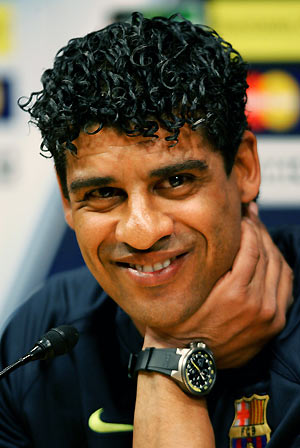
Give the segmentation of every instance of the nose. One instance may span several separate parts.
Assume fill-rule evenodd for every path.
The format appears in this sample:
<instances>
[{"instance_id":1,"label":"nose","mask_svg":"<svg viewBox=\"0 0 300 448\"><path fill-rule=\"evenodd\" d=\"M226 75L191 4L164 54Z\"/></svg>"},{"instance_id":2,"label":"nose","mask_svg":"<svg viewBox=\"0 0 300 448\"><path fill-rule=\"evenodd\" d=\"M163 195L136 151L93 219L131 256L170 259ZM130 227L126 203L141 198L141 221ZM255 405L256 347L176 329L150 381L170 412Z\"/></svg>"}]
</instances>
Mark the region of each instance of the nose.
<instances>
[{"instance_id":1,"label":"nose","mask_svg":"<svg viewBox=\"0 0 300 448\"><path fill-rule=\"evenodd\" d=\"M147 200L139 195L134 198L128 199L127 206L124 208L123 213L118 222L116 228L115 236L118 241L125 243L138 250L144 250L148 249L152 246L159 240L164 237L171 235L173 232L173 219L153 204L153 202Z\"/></svg>"}]
</instances>

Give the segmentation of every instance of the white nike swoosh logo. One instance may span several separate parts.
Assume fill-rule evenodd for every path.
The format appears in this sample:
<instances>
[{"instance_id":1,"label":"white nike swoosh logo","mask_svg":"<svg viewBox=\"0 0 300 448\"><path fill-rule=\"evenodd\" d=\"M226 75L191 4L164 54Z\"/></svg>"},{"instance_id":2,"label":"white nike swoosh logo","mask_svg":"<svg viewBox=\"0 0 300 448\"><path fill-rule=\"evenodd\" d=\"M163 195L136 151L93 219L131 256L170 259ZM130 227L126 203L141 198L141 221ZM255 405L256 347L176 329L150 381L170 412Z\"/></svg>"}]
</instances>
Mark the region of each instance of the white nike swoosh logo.
<instances>
[{"instance_id":1,"label":"white nike swoosh logo","mask_svg":"<svg viewBox=\"0 0 300 448\"><path fill-rule=\"evenodd\" d=\"M97 410L93 413L91 415L88 422L89 428L95 432L99 433L103 433L124 432L133 431L133 425L127 424L113 423L105 422L101 420L101 415L103 412L103 408Z\"/></svg>"}]
</instances>

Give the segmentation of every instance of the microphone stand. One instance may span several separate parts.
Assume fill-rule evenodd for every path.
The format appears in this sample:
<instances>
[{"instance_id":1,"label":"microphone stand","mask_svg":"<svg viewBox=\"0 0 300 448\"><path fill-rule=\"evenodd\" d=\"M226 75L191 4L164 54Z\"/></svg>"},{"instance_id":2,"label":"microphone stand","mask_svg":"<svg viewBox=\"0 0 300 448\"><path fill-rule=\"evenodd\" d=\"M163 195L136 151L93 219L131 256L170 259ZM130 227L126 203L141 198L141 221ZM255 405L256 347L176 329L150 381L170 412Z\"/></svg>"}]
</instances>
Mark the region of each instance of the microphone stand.
<instances>
[{"instance_id":1,"label":"microphone stand","mask_svg":"<svg viewBox=\"0 0 300 448\"><path fill-rule=\"evenodd\" d=\"M0 373L0 380L19 367L28 363L34 360L42 358L41 357L41 352L43 352L42 348L39 346L35 346L30 352L12 364L3 369Z\"/></svg>"},{"instance_id":2,"label":"microphone stand","mask_svg":"<svg viewBox=\"0 0 300 448\"><path fill-rule=\"evenodd\" d=\"M1 379L6 376L13 371L19 367L27 363L32 360L31 355L32 354L27 354L27 355L21 358L17 361L3 369L0 373L0 379Z\"/></svg>"}]
</instances>

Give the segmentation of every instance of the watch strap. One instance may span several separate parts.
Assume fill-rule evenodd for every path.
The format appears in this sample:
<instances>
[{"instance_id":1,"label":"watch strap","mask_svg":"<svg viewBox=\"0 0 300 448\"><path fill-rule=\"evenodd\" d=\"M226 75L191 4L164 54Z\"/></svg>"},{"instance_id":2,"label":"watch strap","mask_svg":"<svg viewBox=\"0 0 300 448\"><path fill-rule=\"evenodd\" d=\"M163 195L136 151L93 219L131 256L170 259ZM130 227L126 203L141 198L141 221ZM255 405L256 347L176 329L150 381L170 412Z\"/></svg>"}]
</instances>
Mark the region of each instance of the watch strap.
<instances>
[{"instance_id":1,"label":"watch strap","mask_svg":"<svg viewBox=\"0 0 300 448\"><path fill-rule=\"evenodd\" d=\"M178 349L174 348L159 349L152 347L150 347L143 350L137 355L132 355L129 364L129 372L130 376L136 376L138 371L153 371L161 373L170 376L173 370L177 371L179 362L181 355L176 353Z\"/></svg>"}]
</instances>

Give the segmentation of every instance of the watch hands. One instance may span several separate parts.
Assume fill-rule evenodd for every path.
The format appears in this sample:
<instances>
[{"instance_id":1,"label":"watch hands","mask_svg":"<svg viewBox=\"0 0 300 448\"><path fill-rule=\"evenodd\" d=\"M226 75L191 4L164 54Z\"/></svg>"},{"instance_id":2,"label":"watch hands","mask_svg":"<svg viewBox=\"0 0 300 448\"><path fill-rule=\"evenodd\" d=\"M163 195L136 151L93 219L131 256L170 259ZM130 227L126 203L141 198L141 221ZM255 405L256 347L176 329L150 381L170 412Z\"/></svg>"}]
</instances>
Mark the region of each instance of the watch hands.
<instances>
[{"instance_id":1,"label":"watch hands","mask_svg":"<svg viewBox=\"0 0 300 448\"><path fill-rule=\"evenodd\" d=\"M194 366L199 372L199 374L204 382L205 378L205 377L198 366L197 366L193 360L191 360L191 362Z\"/></svg>"},{"instance_id":2,"label":"watch hands","mask_svg":"<svg viewBox=\"0 0 300 448\"><path fill-rule=\"evenodd\" d=\"M192 359L191 362L194 366L199 372L199 374L200 372L201 374L200 369L195 363Z\"/></svg>"}]
</instances>

